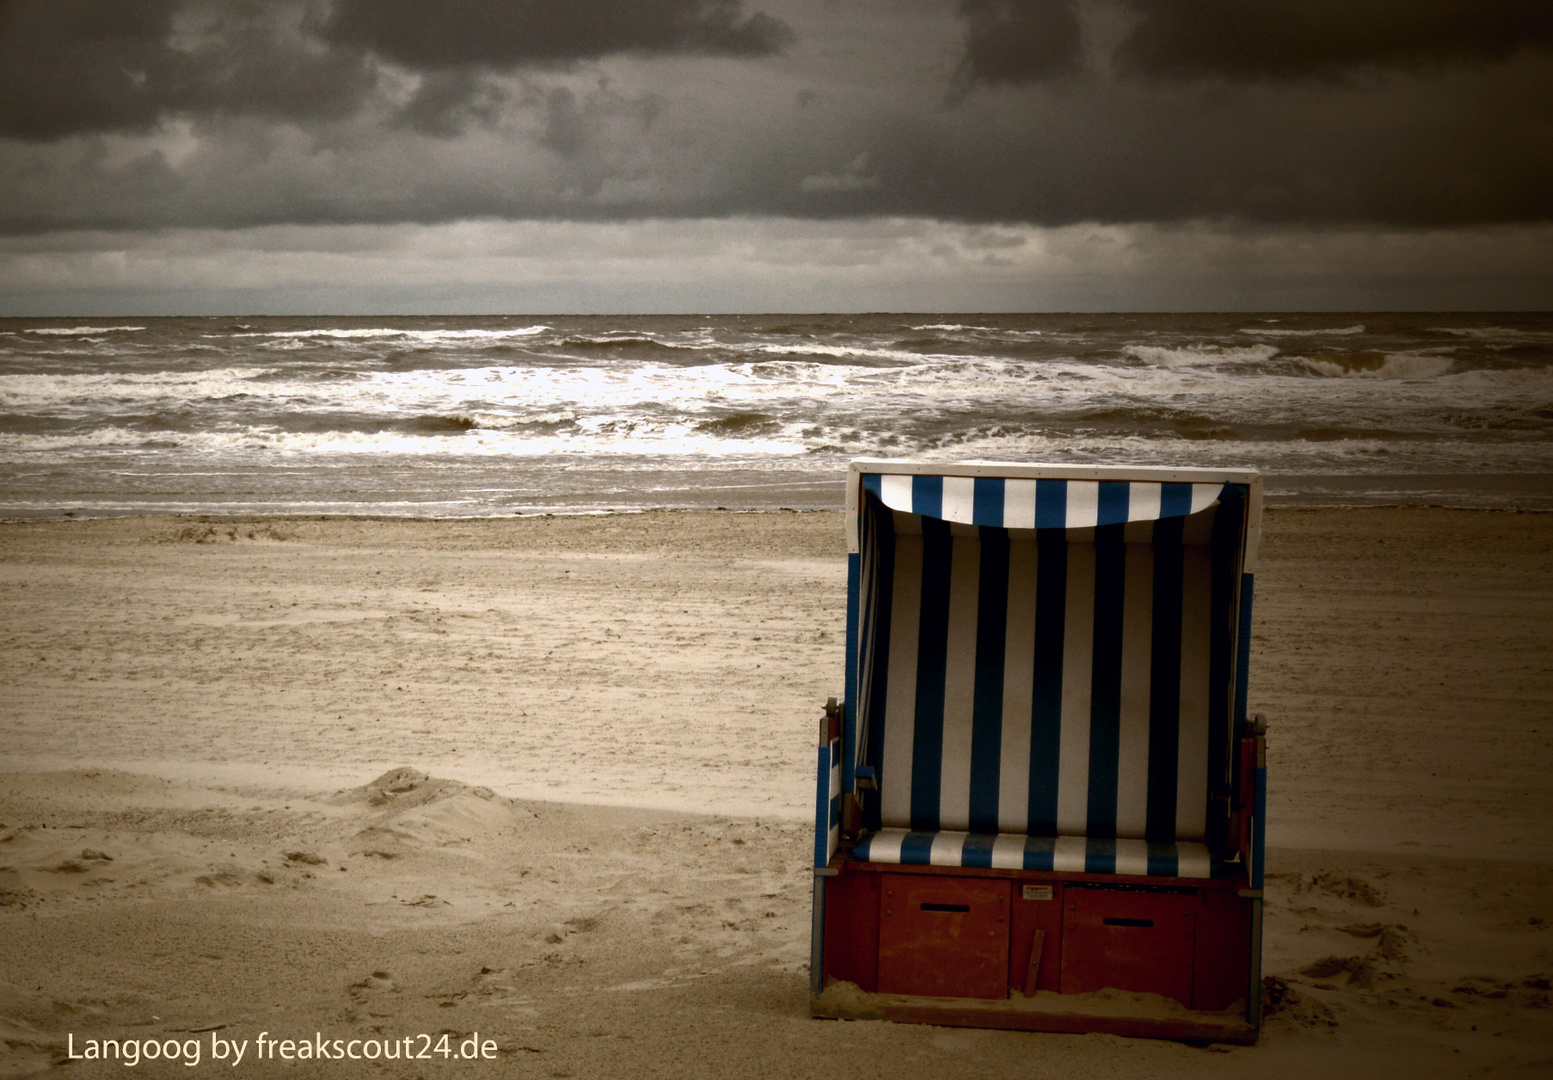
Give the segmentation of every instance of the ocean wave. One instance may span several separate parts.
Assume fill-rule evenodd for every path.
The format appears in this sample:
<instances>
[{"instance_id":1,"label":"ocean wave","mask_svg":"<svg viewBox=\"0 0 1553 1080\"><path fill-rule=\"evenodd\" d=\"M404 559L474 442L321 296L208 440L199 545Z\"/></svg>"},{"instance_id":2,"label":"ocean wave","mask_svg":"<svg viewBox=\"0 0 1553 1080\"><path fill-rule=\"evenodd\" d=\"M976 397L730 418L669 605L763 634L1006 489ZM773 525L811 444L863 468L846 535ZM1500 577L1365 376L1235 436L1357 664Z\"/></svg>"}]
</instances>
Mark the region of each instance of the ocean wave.
<instances>
[{"instance_id":1,"label":"ocean wave","mask_svg":"<svg viewBox=\"0 0 1553 1080\"><path fill-rule=\"evenodd\" d=\"M1187 367L1207 367L1228 364L1245 364L1266 362L1280 351L1276 346L1260 344L1247 347L1241 347L1210 344L1197 344L1184 347L1141 345L1125 345L1121 353L1152 365L1170 368Z\"/></svg>"},{"instance_id":2,"label":"ocean wave","mask_svg":"<svg viewBox=\"0 0 1553 1080\"><path fill-rule=\"evenodd\" d=\"M284 331L245 332L228 335L240 338L251 337L300 340L315 339L364 340L394 338L430 343L449 341L480 341L535 336L551 330L549 325L534 325L520 328L489 330L483 329L445 330L409 330L397 328L333 328Z\"/></svg>"},{"instance_id":3,"label":"ocean wave","mask_svg":"<svg viewBox=\"0 0 1553 1080\"><path fill-rule=\"evenodd\" d=\"M786 457L803 455L810 449L803 440L776 430L761 438L746 437L680 419L666 421L629 418L596 418L569 431L537 434L466 427L455 417L427 418L420 430L401 425L374 431L338 430L299 432L259 426L235 431L156 432L109 426L88 432L44 435L0 433L0 460L26 460L41 454L61 456L123 451L219 453L318 456L341 455L391 455L424 458L611 454L631 456Z\"/></svg>"},{"instance_id":4,"label":"ocean wave","mask_svg":"<svg viewBox=\"0 0 1553 1080\"><path fill-rule=\"evenodd\" d=\"M129 332L142 331L148 328L141 326L126 326L95 327L49 328L26 329L23 333L48 336L88 336L114 332Z\"/></svg>"},{"instance_id":5,"label":"ocean wave","mask_svg":"<svg viewBox=\"0 0 1553 1080\"><path fill-rule=\"evenodd\" d=\"M988 332L995 332L997 328L976 325L936 323L934 324L916 325L909 328L914 331L934 331L957 332L971 331ZM1038 330L1033 333L1040 334Z\"/></svg>"},{"instance_id":6,"label":"ocean wave","mask_svg":"<svg viewBox=\"0 0 1553 1080\"><path fill-rule=\"evenodd\" d=\"M0 375L0 401L12 407L63 405L99 405L114 401L167 399L192 402L224 398L234 394L262 392L252 382L276 374L276 369L265 367L228 367L193 371L126 372L109 374L46 374Z\"/></svg>"},{"instance_id":7,"label":"ocean wave","mask_svg":"<svg viewBox=\"0 0 1553 1080\"><path fill-rule=\"evenodd\" d=\"M1395 380L1430 379L1450 372L1455 362L1449 357L1436 355L1409 353L1389 354L1378 352L1356 352L1300 358L1300 364L1315 374L1328 377Z\"/></svg>"},{"instance_id":8,"label":"ocean wave","mask_svg":"<svg viewBox=\"0 0 1553 1080\"><path fill-rule=\"evenodd\" d=\"M1366 333L1366 327L1360 323L1352 326L1333 328L1289 329L1281 328L1241 328L1238 333L1252 335L1282 337L1329 336L1348 336Z\"/></svg>"}]
</instances>

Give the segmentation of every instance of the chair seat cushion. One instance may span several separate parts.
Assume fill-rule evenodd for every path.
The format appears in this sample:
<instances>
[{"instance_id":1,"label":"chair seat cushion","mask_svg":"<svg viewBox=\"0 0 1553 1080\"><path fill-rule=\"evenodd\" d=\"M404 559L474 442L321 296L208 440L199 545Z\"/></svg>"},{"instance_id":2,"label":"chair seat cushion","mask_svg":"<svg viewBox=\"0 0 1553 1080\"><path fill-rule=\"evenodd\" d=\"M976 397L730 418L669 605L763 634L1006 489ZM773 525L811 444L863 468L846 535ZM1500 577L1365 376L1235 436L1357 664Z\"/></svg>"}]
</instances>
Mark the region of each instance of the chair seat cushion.
<instances>
[{"instance_id":1,"label":"chair seat cushion","mask_svg":"<svg viewBox=\"0 0 1553 1080\"><path fill-rule=\"evenodd\" d=\"M1135 839L1101 839L1081 837L1044 837L1009 834L982 834L950 831L916 832L898 828L884 828L864 838L852 850L852 858L860 862L1128 875L1175 878L1233 877L1239 866L1215 859L1205 845L1193 842L1154 843Z\"/></svg>"}]
</instances>

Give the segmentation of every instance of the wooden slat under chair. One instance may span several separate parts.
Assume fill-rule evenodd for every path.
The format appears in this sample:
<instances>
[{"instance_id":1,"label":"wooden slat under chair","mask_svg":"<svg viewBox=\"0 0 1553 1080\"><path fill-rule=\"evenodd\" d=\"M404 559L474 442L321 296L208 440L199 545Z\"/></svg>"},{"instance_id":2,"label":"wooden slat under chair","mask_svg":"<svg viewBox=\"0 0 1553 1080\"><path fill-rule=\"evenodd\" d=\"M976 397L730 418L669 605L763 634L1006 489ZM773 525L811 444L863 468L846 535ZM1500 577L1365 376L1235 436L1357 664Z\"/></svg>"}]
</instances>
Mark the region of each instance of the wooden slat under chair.
<instances>
[{"instance_id":1,"label":"wooden slat under chair","mask_svg":"<svg viewBox=\"0 0 1553 1080\"><path fill-rule=\"evenodd\" d=\"M1259 1033L1265 722L1246 717L1246 680L1262 480L1255 471L968 463L953 465L869 460L854 462L848 476L848 609L846 697L828 704L819 739L810 1010L818 1016L1245 1042Z\"/></svg>"}]
</instances>

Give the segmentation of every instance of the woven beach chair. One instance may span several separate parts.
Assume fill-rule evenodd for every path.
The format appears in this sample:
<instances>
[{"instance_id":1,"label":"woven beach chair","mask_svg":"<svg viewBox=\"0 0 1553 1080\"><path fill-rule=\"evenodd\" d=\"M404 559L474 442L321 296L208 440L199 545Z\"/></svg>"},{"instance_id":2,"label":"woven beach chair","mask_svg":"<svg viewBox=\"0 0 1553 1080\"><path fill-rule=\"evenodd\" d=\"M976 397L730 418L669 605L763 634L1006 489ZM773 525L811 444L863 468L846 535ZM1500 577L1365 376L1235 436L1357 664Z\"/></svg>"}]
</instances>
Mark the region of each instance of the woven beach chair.
<instances>
[{"instance_id":1,"label":"woven beach chair","mask_svg":"<svg viewBox=\"0 0 1553 1080\"><path fill-rule=\"evenodd\" d=\"M845 696L827 706L819 739L810 1009L816 1016L871 1017L943 1024L1250 1042L1259 1030L1266 723L1246 715L1247 658L1263 485L1253 471L860 460L850 468L846 498L849 559Z\"/></svg>"}]
</instances>

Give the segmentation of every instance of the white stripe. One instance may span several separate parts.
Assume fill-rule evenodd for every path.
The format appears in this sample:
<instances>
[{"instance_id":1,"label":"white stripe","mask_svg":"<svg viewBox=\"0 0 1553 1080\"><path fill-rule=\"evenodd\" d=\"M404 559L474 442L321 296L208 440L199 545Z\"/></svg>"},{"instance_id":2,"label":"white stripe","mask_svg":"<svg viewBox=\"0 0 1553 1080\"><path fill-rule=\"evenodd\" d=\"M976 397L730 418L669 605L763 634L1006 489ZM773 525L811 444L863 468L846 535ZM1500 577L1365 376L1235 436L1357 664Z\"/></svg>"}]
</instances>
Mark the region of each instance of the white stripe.
<instances>
[{"instance_id":1,"label":"white stripe","mask_svg":"<svg viewBox=\"0 0 1553 1080\"><path fill-rule=\"evenodd\" d=\"M1196 513L1208 508L1217 502L1223 489L1223 483L1215 483L1213 484L1192 484L1192 490L1191 513Z\"/></svg>"},{"instance_id":2,"label":"white stripe","mask_svg":"<svg viewBox=\"0 0 1553 1080\"><path fill-rule=\"evenodd\" d=\"M991 867L1003 869L1022 869L1026 837L1022 835L1000 835L994 840L991 856Z\"/></svg>"},{"instance_id":3,"label":"white stripe","mask_svg":"<svg viewBox=\"0 0 1553 1080\"><path fill-rule=\"evenodd\" d=\"M913 476L908 475L886 474L881 476L881 495L883 503L889 508L907 513L913 512L912 499Z\"/></svg>"},{"instance_id":4,"label":"white stripe","mask_svg":"<svg viewBox=\"0 0 1553 1080\"><path fill-rule=\"evenodd\" d=\"M971 477L944 477L942 483L942 516L943 520L965 524L974 524L974 489L975 479Z\"/></svg>"},{"instance_id":5,"label":"white stripe","mask_svg":"<svg viewBox=\"0 0 1553 1080\"><path fill-rule=\"evenodd\" d=\"M1183 579L1176 824L1176 840L1200 840L1205 836L1209 734L1208 729L1211 614L1211 549L1201 545L1183 546Z\"/></svg>"},{"instance_id":6,"label":"white stripe","mask_svg":"<svg viewBox=\"0 0 1553 1080\"><path fill-rule=\"evenodd\" d=\"M1152 645L1153 546L1130 544L1125 545L1123 616L1121 652L1117 786L1116 833L1117 837L1144 838L1147 824L1150 700Z\"/></svg>"},{"instance_id":7,"label":"white stripe","mask_svg":"<svg viewBox=\"0 0 1553 1080\"><path fill-rule=\"evenodd\" d=\"M889 664L885 711L885 733L880 766L879 789L882 823L909 827L910 819L918 642L919 636L922 564L922 541L920 536L901 535L896 540L889 651Z\"/></svg>"},{"instance_id":8,"label":"white stripe","mask_svg":"<svg viewBox=\"0 0 1553 1080\"><path fill-rule=\"evenodd\" d=\"M1022 834L1028 827L1028 800L1033 682L1038 544L1032 540L1012 540L1009 545L1009 569L1000 758L998 822L999 831Z\"/></svg>"},{"instance_id":9,"label":"white stripe","mask_svg":"<svg viewBox=\"0 0 1553 1080\"><path fill-rule=\"evenodd\" d=\"M1004 512L1003 527L1013 529L1035 529L1036 480L1008 479L1004 481Z\"/></svg>"},{"instance_id":10,"label":"white stripe","mask_svg":"<svg viewBox=\"0 0 1553 1080\"><path fill-rule=\"evenodd\" d=\"M1211 878L1211 858L1208 849L1204 845L1193 843L1177 843L1177 876L1184 878Z\"/></svg>"},{"instance_id":11,"label":"white stripe","mask_svg":"<svg viewBox=\"0 0 1553 1080\"><path fill-rule=\"evenodd\" d=\"M884 829L868 838L864 861L880 863L900 863L902 844L907 834L905 830Z\"/></svg>"},{"instance_id":12,"label":"white stripe","mask_svg":"<svg viewBox=\"0 0 1553 1080\"><path fill-rule=\"evenodd\" d=\"M1092 544L1069 544L1067 548L1067 566L1058 781L1057 827L1059 832L1081 836L1088 831L1088 790L1092 666L1094 643L1095 549Z\"/></svg>"},{"instance_id":13,"label":"white stripe","mask_svg":"<svg viewBox=\"0 0 1553 1080\"><path fill-rule=\"evenodd\" d=\"M1053 861L1053 870L1064 872L1084 872L1086 865L1086 839L1081 836L1058 836L1055 841Z\"/></svg>"},{"instance_id":14,"label":"white stripe","mask_svg":"<svg viewBox=\"0 0 1553 1080\"><path fill-rule=\"evenodd\" d=\"M939 806L940 829L969 829L969 814L981 547L980 540L966 537L953 540L951 551Z\"/></svg>"},{"instance_id":15,"label":"white stripe","mask_svg":"<svg viewBox=\"0 0 1553 1080\"><path fill-rule=\"evenodd\" d=\"M1098 524L1098 490L1099 486L1097 481L1069 481L1066 486L1067 497L1066 510L1066 529L1093 527Z\"/></svg>"},{"instance_id":16,"label":"white stripe","mask_svg":"<svg viewBox=\"0 0 1553 1080\"><path fill-rule=\"evenodd\" d=\"M893 529L897 536L908 535L918 536L922 535L922 517L898 510L892 513Z\"/></svg>"},{"instance_id":17,"label":"white stripe","mask_svg":"<svg viewBox=\"0 0 1553 1080\"><path fill-rule=\"evenodd\" d=\"M1148 874L1148 847L1146 841L1139 839L1117 839L1116 844L1116 858L1115 873L1142 876Z\"/></svg>"},{"instance_id":18,"label":"white stripe","mask_svg":"<svg viewBox=\"0 0 1553 1080\"><path fill-rule=\"evenodd\" d=\"M963 861L963 847L967 834L963 832L941 831L934 836L929 855L929 864L936 866L961 866Z\"/></svg>"},{"instance_id":19,"label":"white stripe","mask_svg":"<svg viewBox=\"0 0 1553 1080\"><path fill-rule=\"evenodd\" d=\"M1131 482L1129 486L1129 497L1128 520L1133 522L1157 520L1160 516L1162 492L1162 484L1152 482Z\"/></svg>"}]
</instances>

